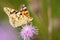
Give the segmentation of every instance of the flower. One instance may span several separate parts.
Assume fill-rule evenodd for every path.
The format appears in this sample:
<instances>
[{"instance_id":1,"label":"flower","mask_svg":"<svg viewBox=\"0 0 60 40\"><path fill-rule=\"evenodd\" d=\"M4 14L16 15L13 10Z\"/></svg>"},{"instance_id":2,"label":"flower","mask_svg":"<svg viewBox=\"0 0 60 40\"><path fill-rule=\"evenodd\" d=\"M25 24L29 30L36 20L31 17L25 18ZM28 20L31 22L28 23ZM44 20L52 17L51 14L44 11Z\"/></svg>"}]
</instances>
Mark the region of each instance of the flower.
<instances>
[{"instance_id":1,"label":"flower","mask_svg":"<svg viewBox=\"0 0 60 40\"><path fill-rule=\"evenodd\" d=\"M26 40L24 39L31 40L29 39L33 37L33 36L38 34L38 30L34 27L31 25L25 25L22 29L20 33L20 34L24 40Z\"/></svg>"}]
</instances>

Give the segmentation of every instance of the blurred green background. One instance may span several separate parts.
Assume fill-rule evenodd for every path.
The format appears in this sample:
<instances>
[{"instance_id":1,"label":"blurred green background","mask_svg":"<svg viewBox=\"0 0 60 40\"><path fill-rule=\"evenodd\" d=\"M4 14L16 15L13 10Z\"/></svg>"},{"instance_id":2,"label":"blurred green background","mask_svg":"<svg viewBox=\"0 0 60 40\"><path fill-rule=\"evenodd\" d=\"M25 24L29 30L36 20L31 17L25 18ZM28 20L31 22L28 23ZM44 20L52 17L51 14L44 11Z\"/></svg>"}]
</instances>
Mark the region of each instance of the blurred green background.
<instances>
[{"instance_id":1,"label":"blurred green background","mask_svg":"<svg viewBox=\"0 0 60 40\"><path fill-rule=\"evenodd\" d=\"M38 40L36 39L41 40L60 40L60 34L59 36L60 32L60 29L59 31L60 27L60 0L0 0L0 25L2 25L2 23L6 22L9 23L8 19L8 17L5 12L4 13L3 7L8 7L18 10L20 10L20 6L23 4L25 4L30 13L30 14L33 18L33 22L32 20L34 26L38 28L39 30L39 35L33 40ZM11 24L9 24L9 25L10 25ZM0 26L0 27L1 27L2 26Z\"/></svg>"}]
</instances>

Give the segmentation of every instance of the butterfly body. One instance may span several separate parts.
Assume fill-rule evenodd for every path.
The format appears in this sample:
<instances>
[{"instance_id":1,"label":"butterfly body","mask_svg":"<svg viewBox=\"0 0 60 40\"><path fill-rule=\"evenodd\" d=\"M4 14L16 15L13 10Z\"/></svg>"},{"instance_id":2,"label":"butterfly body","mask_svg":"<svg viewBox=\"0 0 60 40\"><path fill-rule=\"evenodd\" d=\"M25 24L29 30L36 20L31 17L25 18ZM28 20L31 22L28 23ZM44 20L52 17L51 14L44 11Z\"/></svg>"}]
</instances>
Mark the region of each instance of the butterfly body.
<instances>
[{"instance_id":1,"label":"butterfly body","mask_svg":"<svg viewBox=\"0 0 60 40\"><path fill-rule=\"evenodd\" d=\"M28 11L24 5L19 12L18 10L17 12L17 10L6 7L4 7L4 11L5 11L9 18L9 21L12 26L12 27L16 27L21 26L28 23L33 20L32 16L31 18Z\"/></svg>"}]
</instances>

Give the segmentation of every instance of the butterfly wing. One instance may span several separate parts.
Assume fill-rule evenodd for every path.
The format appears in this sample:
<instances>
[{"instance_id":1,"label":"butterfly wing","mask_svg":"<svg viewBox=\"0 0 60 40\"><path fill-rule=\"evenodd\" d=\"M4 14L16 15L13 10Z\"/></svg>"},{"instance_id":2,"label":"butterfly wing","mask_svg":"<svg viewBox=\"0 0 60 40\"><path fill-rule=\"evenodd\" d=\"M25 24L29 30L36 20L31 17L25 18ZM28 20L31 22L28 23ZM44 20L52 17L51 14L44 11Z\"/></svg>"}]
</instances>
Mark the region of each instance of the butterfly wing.
<instances>
[{"instance_id":1,"label":"butterfly wing","mask_svg":"<svg viewBox=\"0 0 60 40\"><path fill-rule=\"evenodd\" d=\"M16 10L11 8L5 7L4 6L4 10L7 15L8 15L10 24L13 26L11 27L17 27L15 25L15 21L19 19L16 19L19 17L17 15L18 11Z\"/></svg>"},{"instance_id":2,"label":"butterfly wing","mask_svg":"<svg viewBox=\"0 0 60 40\"><path fill-rule=\"evenodd\" d=\"M23 7L21 8L23 9L18 12L17 10L6 7L4 7L4 11L5 11L9 18L9 21L12 26L12 27L16 28L15 27L21 26L28 23L29 22L33 20L32 16L31 18L28 11L29 10L25 10L26 8L27 7Z\"/></svg>"}]
</instances>

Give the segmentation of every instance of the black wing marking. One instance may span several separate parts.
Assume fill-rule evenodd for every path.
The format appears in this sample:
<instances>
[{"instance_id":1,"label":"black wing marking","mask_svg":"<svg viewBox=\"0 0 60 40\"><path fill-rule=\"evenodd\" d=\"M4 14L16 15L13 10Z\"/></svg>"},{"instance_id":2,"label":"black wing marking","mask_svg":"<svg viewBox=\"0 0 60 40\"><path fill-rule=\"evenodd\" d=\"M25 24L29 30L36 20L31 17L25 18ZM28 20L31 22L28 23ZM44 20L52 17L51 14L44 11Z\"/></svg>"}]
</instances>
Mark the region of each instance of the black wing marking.
<instances>
[{"instance_id":1,"label":"black wing marking","mask_svg":"<svg viewBox=\"0 0 60 40\"><path fill-rule=\"evenodd\" d=\"M16 10L13 10L13 11L9 13L12 14L14 13L17 14L19 12Z\"/></svg>"}]
</instances>

